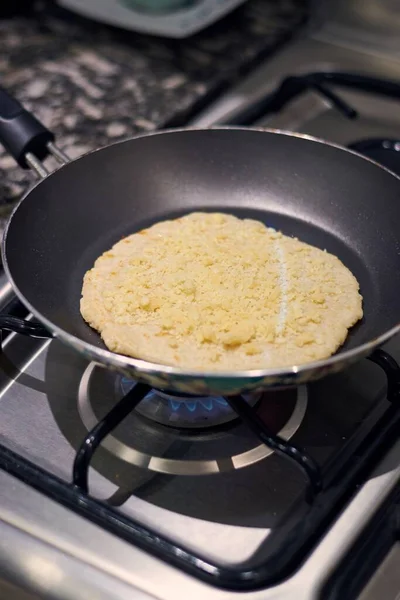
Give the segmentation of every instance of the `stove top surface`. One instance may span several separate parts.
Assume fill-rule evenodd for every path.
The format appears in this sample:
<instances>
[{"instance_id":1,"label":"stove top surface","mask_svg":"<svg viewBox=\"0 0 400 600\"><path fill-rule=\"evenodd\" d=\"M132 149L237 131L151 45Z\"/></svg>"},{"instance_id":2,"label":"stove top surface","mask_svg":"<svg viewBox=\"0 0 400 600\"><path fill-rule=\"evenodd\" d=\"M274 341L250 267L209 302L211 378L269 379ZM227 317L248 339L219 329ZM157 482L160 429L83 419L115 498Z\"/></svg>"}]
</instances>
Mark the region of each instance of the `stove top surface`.
<instances>
[{"instance_id":1,"label":"stove top surface","mask_svg":"<svg viewBox=\"0 0 400 600\"><path fill-rule=\"evenodd\" d=\"M301 473L282 457L275 455L253 435L238 418L204 427L203 416L227 407L215 399L179 400L183 403L178 408L170 397L157 398L152 391L144 401L152 409L135 409L105 440L94 456L89 475L89 488L92 496L107 501L111 506L207 558L228 565L243 563L255 564L273 553L275 546L272 535L279 537L281 526L291 513L306 514L308 507L305 495L306 482ZM12 335L6 340L0 362L0 442L66 482L70 482L75 455L85 436L121 398L131 384L118 375L89 362L57 341L40 341ZM369 430L389 404L385 397L385 376L377 366L365 360L343 373L297 389L267 393L253 400L257 413L272 430L295 443L316 459L327 475L335 472L335 464L346 460L357 440ZM165 425L155 413L161 400L163 416L167 406L173 425ZM179 426L180 412L186 420L199 418L200 426ZM400 361L400 342L394 340L388 348Z\"/></svg>"}]
</instances>

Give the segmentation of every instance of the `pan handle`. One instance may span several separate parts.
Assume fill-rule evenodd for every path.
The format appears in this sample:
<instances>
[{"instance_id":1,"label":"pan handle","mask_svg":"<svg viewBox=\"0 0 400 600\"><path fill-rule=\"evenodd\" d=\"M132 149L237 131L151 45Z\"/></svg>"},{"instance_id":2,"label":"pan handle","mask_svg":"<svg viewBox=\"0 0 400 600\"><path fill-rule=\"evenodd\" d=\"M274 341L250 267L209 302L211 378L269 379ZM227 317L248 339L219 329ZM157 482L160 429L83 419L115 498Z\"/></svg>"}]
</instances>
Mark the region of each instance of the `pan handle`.
<instances>
[{"instance_id":1,"label":"pan handle","mask_svg":"<svg viewBox=\"0 0 400 600\"><path fill-rule=\"evenodd\" d=\"M51 338L55 336L39 323L30 321L9 315L0 315L0 330L5 330L35 338Z\"/></svg>"},{"instance_id":2,"label":"pan handle","mask_svg":"<svg viewBox=\"0 0 400 600\"><path fill-rule=\"evenodd\" d=\"M64 164L70 159L60 150L54 144L55 135L50 131L3 88L0 85L0 142L22 168L26 169L31 168L41 177L45 177L48 173L40 161L47 157L50 153L54 155L58 161Z\"/></svg>"}]
</instances>

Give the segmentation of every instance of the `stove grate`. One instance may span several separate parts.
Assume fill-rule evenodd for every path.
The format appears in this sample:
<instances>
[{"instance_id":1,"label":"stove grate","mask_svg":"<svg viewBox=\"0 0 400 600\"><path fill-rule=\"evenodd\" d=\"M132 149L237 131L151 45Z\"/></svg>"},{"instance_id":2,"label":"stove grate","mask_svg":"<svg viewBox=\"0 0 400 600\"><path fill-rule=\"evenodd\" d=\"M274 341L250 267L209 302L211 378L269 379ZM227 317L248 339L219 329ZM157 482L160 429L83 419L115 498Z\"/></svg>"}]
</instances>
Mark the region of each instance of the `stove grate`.
<instances>
[{"instance_id":1,"label":"stove grate","mask_svg":"<svg viewBox=\"0 0 400 600\"><path fill-rule=\"evenodd\" d=\"M340 97L337 93L332 91L331 86L351 89L384 96L396 99L400 99L400 83L354 73L338 72L316 72L284 78L278 87L270 94L265 95L248 105L227 122L221 119L218 124L242 126L250 126L267 115L278 113L294 99L306 92L311 91L315 92L327 101L348 119L354 119L359 117L357 111Z\"/></svg>"},{"instance_id":2,"label":"stove grate","mask_svg":"<svg viewBox=\"0 0 400 600\"><path fill-rule=\"evenodd\" d=\"M279 453L295 463L303 472L309 483L308 495L310 499L320 491L322 484L320 469L316 462L301 449L291 444L278 435L273 434L257 414L255 409L241 396L224 397L226 401L242 420L255 434L263 444L267 445L270 449ZM136 384L113 408L87 435L83 441L76 455L73 470L73 482L82 492L87 493L88 489L89 466L95 451L102 442L151 391L151 387L144 384Z\"/></svg>"},{"instance_id":3,"label":"stove grate","mask_svg":"<svg viewBox=\"0 0 400 600\"><path fill-rule=\"evenodd\" d=\"M321 486L319 468L314 466L314 461L302 451L284 442L285 447L280 447L282 440L271 437L262 427L253 408L242 399L237 397L226 398L231 406L263 442L293 458L296 462L309 461L306 471L313 481L315 491L320 490L309 504L305 517L295 523L276 547L274 553L254 567L243 565L228 567L214 563L134 520L109 505L90 496L87 483L90 460L103 439L121 422L148 393L149 387L140 383L120 401L86 437L76 456L72 483L64 481L11 450L0 444L0 468L49 497L121 538L184 571L214 586L227 589L248 591L274 584L289 574L310 550L327 526L364 480L372 465L398 435L400 427L400 368L391 356L382 350L376 350L369 358L386 373L388 398L392 402L368 433L359 443L352 456L336 475Z\"/></svg>"}]
</instances>

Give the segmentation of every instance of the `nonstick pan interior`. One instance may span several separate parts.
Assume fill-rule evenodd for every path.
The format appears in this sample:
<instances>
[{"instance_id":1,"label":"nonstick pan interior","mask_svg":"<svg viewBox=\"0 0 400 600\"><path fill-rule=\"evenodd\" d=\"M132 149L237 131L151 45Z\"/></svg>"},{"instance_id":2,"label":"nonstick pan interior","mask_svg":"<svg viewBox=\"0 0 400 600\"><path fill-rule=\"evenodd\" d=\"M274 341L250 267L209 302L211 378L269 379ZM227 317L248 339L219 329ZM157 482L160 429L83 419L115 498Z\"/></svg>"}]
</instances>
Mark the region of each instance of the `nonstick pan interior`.
<instances>
[{"instance_id":1,"label":"nonstick pan interior","mask_svg":"<svg viewBox=\"0 0 400 600\"><path fill-rule=\"evenodd\" d=\"M348 151L300 137L263 131L234 129L163 132L116 144L88 155L63 167L34 188L16 210L7 231L4 248L9 272L18 291L37 314L84 341L105 348L100 337L85 324L78 310L83 276L99 255L119 239L159 220L178 216L195 210L224 211L243 217L251 217L335 254L353 271L359 282L364 301L364 320L353 329L341 351L375 339L399 323L400 253L398 230L400 219L400 180L382 168Z\"/></svg>"}]
</instances>

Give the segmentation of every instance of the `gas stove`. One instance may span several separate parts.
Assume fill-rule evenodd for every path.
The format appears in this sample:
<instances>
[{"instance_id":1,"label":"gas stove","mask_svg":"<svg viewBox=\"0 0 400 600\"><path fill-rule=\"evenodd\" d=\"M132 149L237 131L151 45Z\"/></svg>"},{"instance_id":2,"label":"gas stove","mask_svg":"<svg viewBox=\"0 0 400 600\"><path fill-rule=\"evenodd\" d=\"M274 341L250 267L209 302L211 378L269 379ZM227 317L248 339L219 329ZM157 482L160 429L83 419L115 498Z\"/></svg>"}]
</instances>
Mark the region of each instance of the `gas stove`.
<instances>
[{"instance_id":1,"label":"gas stove","mask_svg":"<svg viewBox=\"0 0 400 600\"><path fill-rule=\"evenodd\" d=\"M262 600L375 599L395 600L400 592L399 558L400 438L400 339L394 339L381 350L342 373L307 386L238 398L182 396L148 388L89 362L55 340L42 340L4 333L0 363L0 598L99 599L229 599L245 597ZM168 125L209 126L228 123L298 131L352 147L400 173L400 46L396 46L396 17L390 2L360 2L336 2L336 15L320 15L316 25L213 105L184 123L178 120ZM25 316L4 276L0 276L0 309L5 313Z\"/></svg>"},{"instance_id":2,"label":"gas stove","mask_svg":"<svg viewBox=\"0 0 400 600\"><path fill-rule=\"evenodd\" d=\"M288 585L279 582L291 572L290 585L303 585L304 567L297 570L306 557L327 575L345 556L344 548L352 548L358 575L368 576L365 565L384 556L393 534L392 528L399 476L400 445L395 443L400 428L399 369L393 356L400 361L400 344L396 342L345 372L309 386L249 396L246 401L274 440L276 435L301 453L303 461L311 457L322 477L322 491L314 489L315 480L260 440L229 404L232 399L177 396L148 389L85 360L55 340L35 340L13 334L5 338L0 363L0 395L2 407L0 434L1 527L5 526L0 548L4 579L20 585L28 580L43 597L56 597L61 588L65 598L93 597L93 588L117 577L120 585L102 597L124 598L124 584L140 584L155 597L176 597L190 589L200 597L232 597L250 589L257 598ZM372 557L354 548L359 534L369 530L374 514L385 521ZM331 535L336 542L329 548L327 563L321 552ZM134 409L134 393L144 397ZM6 311L21 309L13 301ZM348 587L345 568L339 573ZM339 526L349 528L338 537ZM347 576L354 578L354 565Z\"/></svg>"}]
</instances>

